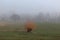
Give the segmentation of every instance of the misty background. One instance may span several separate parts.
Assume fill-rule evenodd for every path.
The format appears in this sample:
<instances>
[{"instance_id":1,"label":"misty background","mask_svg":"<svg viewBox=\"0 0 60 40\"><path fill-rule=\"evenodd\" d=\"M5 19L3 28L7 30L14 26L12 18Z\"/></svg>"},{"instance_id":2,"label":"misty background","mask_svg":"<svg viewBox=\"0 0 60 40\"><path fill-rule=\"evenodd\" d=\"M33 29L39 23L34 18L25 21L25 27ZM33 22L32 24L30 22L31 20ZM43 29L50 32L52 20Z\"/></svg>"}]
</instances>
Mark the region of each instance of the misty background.
<instances>
[{"instance_id":1,"label":"misty background","mask_svg":"<svg viewBox=\"0 0 60 40\"><path fill-rule=\"evenodd\" d=\"M27 19L28 18L36 22L47 22L60 23L60 0L0 0L0 23L3 22L17 22L21 23L26 21Z\"/></svg>"}]
</instances>

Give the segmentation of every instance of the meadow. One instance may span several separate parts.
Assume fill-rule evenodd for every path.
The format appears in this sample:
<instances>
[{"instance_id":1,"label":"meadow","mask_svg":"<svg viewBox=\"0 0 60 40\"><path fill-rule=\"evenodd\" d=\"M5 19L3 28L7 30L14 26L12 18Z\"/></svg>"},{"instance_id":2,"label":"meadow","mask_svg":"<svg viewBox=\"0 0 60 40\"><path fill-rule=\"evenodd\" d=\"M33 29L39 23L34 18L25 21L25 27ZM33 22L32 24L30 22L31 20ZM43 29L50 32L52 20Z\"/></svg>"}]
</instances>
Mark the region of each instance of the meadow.
<instances>
[{"instance_id":1,"label":"meadow","mask_svg":"<svg viewBox=\"0 0 60 40\"><path fill-rule=\"evenodd\" d=\"M60 40L60 23L36 23L36 30L33 31L29 33L25 32L24 27L24 25L22 24L16 24L3 26L0 26L0 40Z\"/></svg>"}]
</instances>

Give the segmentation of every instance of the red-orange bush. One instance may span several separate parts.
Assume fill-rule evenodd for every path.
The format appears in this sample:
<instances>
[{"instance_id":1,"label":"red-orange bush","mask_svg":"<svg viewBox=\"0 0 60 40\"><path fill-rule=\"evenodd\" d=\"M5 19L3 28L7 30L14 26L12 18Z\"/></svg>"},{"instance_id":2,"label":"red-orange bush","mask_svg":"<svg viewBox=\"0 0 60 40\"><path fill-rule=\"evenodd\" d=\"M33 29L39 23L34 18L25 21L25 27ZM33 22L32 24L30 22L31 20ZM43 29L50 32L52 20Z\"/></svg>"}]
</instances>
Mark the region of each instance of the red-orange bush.
<instances>
[{"instance_id":1,"label":"red-orange bush","mask_svg":"<svg viewBox=\"0 0 60 40\"><path fill-rule=\"evenodd\" d=\"M25 28L27 32L29 32L35 29L35 23L31 21L29 21L25 23Z\"/></svg>"}]
</instances>

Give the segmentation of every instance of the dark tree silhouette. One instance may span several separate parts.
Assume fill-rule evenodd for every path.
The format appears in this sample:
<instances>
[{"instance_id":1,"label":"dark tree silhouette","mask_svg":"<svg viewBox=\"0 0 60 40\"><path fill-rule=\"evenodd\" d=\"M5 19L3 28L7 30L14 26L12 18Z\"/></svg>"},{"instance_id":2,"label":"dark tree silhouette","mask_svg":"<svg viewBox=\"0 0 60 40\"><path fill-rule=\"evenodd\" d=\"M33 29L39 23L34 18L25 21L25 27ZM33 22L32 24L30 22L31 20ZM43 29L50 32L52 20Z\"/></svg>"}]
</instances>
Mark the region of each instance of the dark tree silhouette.
<instances>
[{"instance_id":1,"label":"dark tree silhouette","mask_svg":"<svg viewBox=\"0 0 60 40\"><path fill-rule=\"evenodd\" d=\"M16 14L13 14L10 18L11 20L16 21L20 20L20 16Z\"/></svg>"}]
</instances>

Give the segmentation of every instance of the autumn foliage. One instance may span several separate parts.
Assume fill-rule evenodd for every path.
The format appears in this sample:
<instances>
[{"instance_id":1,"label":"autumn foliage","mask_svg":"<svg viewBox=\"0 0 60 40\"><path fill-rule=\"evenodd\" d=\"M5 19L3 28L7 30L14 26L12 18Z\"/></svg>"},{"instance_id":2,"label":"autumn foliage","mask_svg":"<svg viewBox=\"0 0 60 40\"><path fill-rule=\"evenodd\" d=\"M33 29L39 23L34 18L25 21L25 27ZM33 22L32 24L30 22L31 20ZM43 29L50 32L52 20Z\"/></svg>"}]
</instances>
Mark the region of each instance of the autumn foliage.
<instances>
[{"instance_id":1,"label":"autumn foliage","mask_svg":"<svg viewBox=\"0 0 60 40\"><path fill-rule=\"evenodd\" d=\"M25 24L25 28L27 32L30 32L35 29L35 23L31 21L27 21Z\"/></svg>"}]
</instances>

